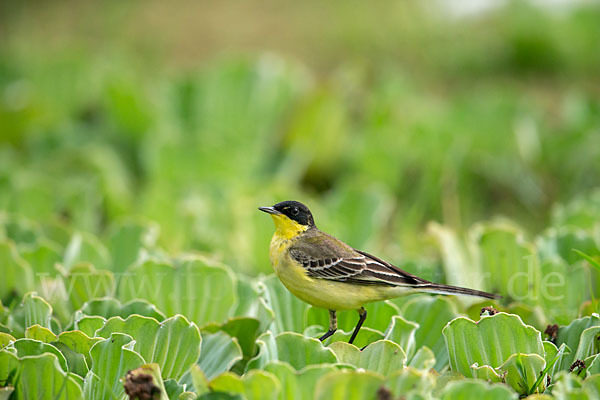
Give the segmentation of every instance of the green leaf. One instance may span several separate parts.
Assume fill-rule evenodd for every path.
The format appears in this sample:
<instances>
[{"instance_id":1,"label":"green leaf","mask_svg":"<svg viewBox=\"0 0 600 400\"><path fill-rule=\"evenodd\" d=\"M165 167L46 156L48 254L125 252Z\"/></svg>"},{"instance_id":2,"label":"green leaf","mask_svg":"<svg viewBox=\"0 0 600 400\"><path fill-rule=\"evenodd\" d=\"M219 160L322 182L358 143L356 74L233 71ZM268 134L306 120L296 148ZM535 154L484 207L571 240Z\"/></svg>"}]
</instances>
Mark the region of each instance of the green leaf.
<instances>
[{"instance_id":1,"label":"green leaf","mask_svg":"<svg viewBox=\"0 0 600 400\"><path fill-rule=\"evenodd\" d=\"M586 260L593 267L597 270L600 271L600 263L596 260L582 251L575 249L571 250Z\"/></svg>"},{"instance_id":2,"label":"green leaf","mask_svg":"<svg viewBox=\"0 0 600 400\"><path fill-rule=\"evenodd\" d=\"M87 365L91 365L91 361L90 351L93 345L98 342L102 340L102 338L95 337L91 338L83 332L75 330L73 331L66 331L61 333L58 337L57 342L63 344L73 351L85 357Z\"/></svg>"},{"instance_id":3,"label":"green leaf","mask_svg":"<svg viewBox=\"0 0 600 400\"><path fill-rule=\"evenodd\" d=\"M75 317L76 317L74 324L74 328L81 331L85 334L90 337L94 337L96 331L104 326L106 319L102 317L98 316L92 316L78 317L76 313Z\"/></svg>"},{"instance_id":4,"label":"green leaf","mask_svg":"<svg viewBox=\"0 0 600 400\"><path fill-rule=\"evenodd\" d=\"M337 359L334 353L329 348L323 347L322 343L316 339L308 338L296 333L288 332L280 334L274 338L270 332L260 336L257 340L259 351L258 355L249 361L246 369L261 368L269 362L275 360L288 362L291 366L298 370L312 364L336 363Z\"/></svg>"},{"instance_id":5,"label":"green leaf","mask_svg":"<svg viewBox=\"0 0 600 400\"><path fill-rule=\"evenodd\" d=\"M0 385L8 384L13 382L13 379L19 366L20 362L17 355L7 350L0 350Z\"/></svg>"},{"instance_id":6,"label":"green leaf","mask_svg":"<svg viewBox=\"0 0 600 400\"><path fill-rule=\"evenodd\" d=\"M256 340L259 334L260 322L256 318L242 317L234 317L222 324L215 324L207 325L202 328L202 332L209 332L214 333L218 331L222 331L226 333L230 336L236 338L243 352L245 358L249 359L255 355L256 351Z\"/></svg>"},{"instance_id":7,"label":"green leaf","mask_svg":"<svg viewBox=\"0 0 600 400\"><path fill-rule=\"evenodd\" d=\"M101 242L94 236L90 234L78 232L78 233L73 234L65 251L63 262L64 267L69 270L74 266L78 264L90 264L99 269L104 269L109 267L110 256L107 250Z\"/></svg>"},{"instance_id":8,"label":"green leaf","mask_svg":"<svg viewBox=\"0 0 600 400\"><path fill-rule=\"evenodd\" d=\"M11 335L7 333L1 332L0 333L0 350L3 349L11 343L15 341L16 339Z\"/></svg>"},{"instance_id":9,"label":"green leaf","mask_svg":"<svg viewBox=\"0 0 600 400\"><path fill-rule=\"evenodd\" d=\"M500 225L481 225L472 228L481 254L481 269L487 272L488 277L485 287L496 293L499 293L511 299L518 300L534 299L538 294L541 279L539 263L533 245L524 240L521 232L514 228Z\"/></svg>"},{"instance_id":10,"label":"green leaf","mask_svg":"<svg viewBox=\"0 0 600 400\"><path fill-rule=\"evenodd\" d=\"M179 379L196 361L200 354L201 337L198 328L194 323L190 323L185 317L178 315L170 318L160 323L153 318L136 315L132 315L125 320L119 317L113 317L107 320L104 326L96 332L97 336L108 338L116 332L127 334L135 340L134 350L138 352L147 363L157 363L161 369L164 379Z\"/></svg>"},{"instance_id":11,"label":"green leaf","mask_svg":"<svg viewBox=\"0 0 600 400\"><path fill-rule=\"evenodd\" d=\"M363 327L369 327L383 332L387 329L393 317L399 314L399 309L395 304L389 301L381 301L379 302L370 303L365 306L367 313L367 317L364 323ZM329 326L329 314L328 310L317 308L311 306L305 311L306 317L306 325L321 325L323 329L319 336L326 332ZM345 311L337 312L338 329L345 331L352 331L358 322L359 316L355 310Z\"/></svg>"},{"instance_id":12,"label":"green leaf","mask_svg":"<svg viewBox=\"0 0 600 400\"><path fill-rule=\"evenodd\" d=\"M431 398L431 393L435 385L435 376L427 371L415 369L410 367L393 372L386 379L386 385L395 397L403 397L409 399L414 399Z\"/></svg>"},{"instance_id":13,"label":"green leaf","mask_svg":"<svg viewBox=\"0 0 600 400\"><path fill-rule=\"evenodd\" d=\"M548 369L547 373L552 377L558 371L563 359L565 355L572 351L563 343L558 349L552 342L544 341L543 344L545 352L546 369Z\"/></svg>"},{"instance_id":14,"label":"green leaf","mask_svg":"<svg viewBox=\"0 0 600 400\"><path fill-rule=\"evenodd\" d=\"M28 263L38 279L43 275L52 276L52 277L57 275L56 264L62 262L61 250L59 245L47 239L42 237L38 238L34 247L28 247L27 249L23 249L20 253L24 260Z\"/></svg>"},{"instance_id":15,"label":"green leaf","mask_svg":"<svg viewBox=\"0 0 600 400\"><path fill-rule=\"evenodd\" d=\"M557 229L550 228L540 236L537 241L537 247L539 252L544 259L552 260L559 258L571 265L575 263L582 258L572 250L575 249L587 254L598 254L598 248L593 236L583 230L570 227L562 227Z\"/></svg>"},{"instance_id":16,"label":"green leaf","mask_svg":"<svg viewBox=\"0 0 600 400\"><path fill-rule=\"evenodd\" d=\"M126 303L122 304L116 299L108 297L108 298L95 299L86 302L78 312L77 316L86 315L92 315L101 316L107 319L116 316L126 318L130 315L135 314L154 318L160 321L166 319L165 315L152 304L144 300L133 300Z\"/></svg>"},{"instance_id":17,"label":"green leaf","mask_svg":"<svg viewBox=\"0 0 600 400\"><path fill-rule=\"evenodd\" d=\"M415 350L415 333L419 326L417 323L409 321L400 316L394 316L388 328L385 333L385 339L396 343L401 347L409 358L411 358Z\"/></svg>"},{"instance_id":18,"label":"green leaf","mask_svg":"<svg viewBox=\"0 0 600 400\"><path fill-rule=\"evenodd\" d=\"M50 353L56 356L58 363L62 369L66 372L68 371L66 359L58 349L54 346L50 344L44 343L40 341L31 339L18 339L12 344L17 351L17 357L22 358L27 356L31 356L40 355L46 353Z\"/></svg>"},{"instance_id":19,"label":"green leaf","mask_svg":"<svg viewBox=\"0 0 600 400\"><path fill-rule=\"evenodd\" d=\"M600 335L600 326L594 326L584 330L580 338L578 346L574 356L574 360L581 359L579 360L584 360L587 358L600 352L600 345L599 341Z\"/></svg>"},{"instance_id":20,"label":"green leaf","mask_svg":"<svg viewBox=\"0 0 600 400\"><path fill-rule=\"evenodd\" d=\"M40 227L31 220L15 215L6 215L0 223L3 227L7 238L12 240L20 247L25 247L33 245L41 234Z\"/></svg>"},{"instance_id":21,"label":"green leaf","mask_svg":"<svg viewBox=\"0 0 600 400\"><path fill-rule=\"evenodd\" d=\"M450 321L457 317L458 313L455 306L448 298L444 297L418 296L408 301L402 308L402 315L406 320L415 322L420 326L415 332L415 348L420 348L425 345L432 350L435 355L436 363L434 367L438 371L443 369L448 363L448 353L442 330L447 324Z\"/></svg>"},{"instance_id":22,"label":"green leaf","mask_svg":"<svg viewBox=\"0 0 600 400\"><path fill-rule=\"evenodd\" d=\"M25 327L29 327L37 324L45 328L50 329L52 324L50 324L52 313L52 307L42 298L33 293L27 293L23 299L23 304L25 311Z\"/></svg>"},{"instance_id":23,"label":"green leaf","mask_svg":"<svg viewBox=\"0 0 600 400\"><path fill-rule=\"evenodd\" d=\"M36 340L41 341L45 343L50 343L57 340L57 336L50 330L41 326L36 324L37 325L30 326L26 329L25 334L25 338L33 339Z\"/></svg>"},{"instance_id":24,"label":"green leaf","mask_svg":"<svg viewBox=\"0 0 600 400\"><path fill-rule=\"evenodd\" d=\"M574 320L567 326L560 326L558 332L556 341L557 347L564 343L571 349L571 353L564 356L560 365L559 370L567 370L575 360L576 352L580 345L580 341L585 330L591 327L600 326L600 317L596 314Z\"/></svg>"},{"instance_id":25,"label":"green leaf","mask_svg":"<svg viewBox=\"0 0 600 400\"><path fill-rule=\"evenodd\" d=\"M356 337L354 343L358 347L363 347L368 345L376 341L384 339L384 335L382 332L369 328L363 327L359 332ZM329 338L324 343L328 345L338 341L348 342L354 330L346 331L338 330ZM308 329L306 333L304 334L308 333ZM319 329L319 333L321 332Z\"/></svg>"},{"instance_id":26,"label":"green leaf","mask_svg":"<svg viewBox=\"0 0 600 400\"><path fill-rule=\"evenodd\" d=\"M363 351L359 350L356 346L343 342L335 342L329 346L335 354L339 362L353 365L359 368L372 371L386 376L397 370L404 368L406 360L406 355L400 346L395 343L388 340L380 340L367 346Z\"/></svg>"},{"instance_id":27,"label":"green leaf","mask_svg":"<svg viewBox=\"0 0 600 400\"><path fill-rule=\"evenodd\" d=\"M267 306L274 312L275 317L271 325L270 329L275 335L279 333L291 331L292 332L303 332L306 325L305 318L309 305L303 302L291 294L274 274L263 278L258 287L260 296L264 298Z\"/></svg>"},{"instance_id":28,"label":"green leaf","mask_svg":"<svg viewBox=\"0 0 600 400\"><path fill-rule=\"evenodd\" d=\"M71 374L65 373L61 368L59 361L55 355L46 353L22 358L19 362L19 366L15 378L15 391L13 397L18 400L50 398L55 399L79 399L83 398L82 391L80 386Z\"/></svg>"},{"instance_id":29,"label":"green leaf","mask_svg":"<svg viewBox=\"0 0 600 400\"><path fill-rule=\"evenodd\" d=\"M479 279L482 275L482 269L478 262L478 257L477 250L471 241L464 240L455 232L449 228L433 222L428 225L428 231L436 240L440 249L443 262L444 273L447 278L448 284L465 287L487 289L481 286ZM436 359L438 354L435 348L430 346L436 354ZM406 317L407 319L412 320L412 318Z\"/></svg>"},{"instance_id":30,"label":"green leaf","mask_svg":"<svg viewBox=\"0 0 600 400\"><path fill-rule=\"evenodd\" d=\"M122 272L138 260L142 250L153 248L155 246L159 232L159 226L155 223L150 223L130 220L128 221L122 221L112 226L108 241L108 248L112 259L111 270L115 272Z\"/></svg>"},{"instance_id":31,"label":"green leaf","mask_svg":"<svg viewBox=\"0 0 600 400\"><path fill-rule=\"evenodd\" d=\"M554 321L560 324L567 324L578 315L577 311L581 303L589 298L589 291L587 290L589 279L585 265L580 262L570 265L562 261L546 261L541 264L541 268L543 277L540 285L541 289L540 294L545 313Z\"/></svg>"},{"instance_id":32,"label":"green leaf","mask_svg":"<svg viewBox=\"0 0 600 400\"><path fill-rule=\"evenodd\" d=\"M281 387L280 383L274 375L264 371L254 370L245 374L241 377L232 373L227 372L219 376L210 382L210 388L214 391L220 391L242 394L246 400L274 400L278 398Z\"/></svg>"},{"instance_id":33,"label":"green leaf","mask_svg":"<svg viewBox=\"0 0 600 400\"><path fill-rule=\"evenodd\" d=\"M324 375L330 372L338 370L335 366L326 364L320 364L310 365L298 371L287 363L278 361L272 361L265 366L264 370L271 373L277 377L281 385L280 400L300 400L313 398L315 389L316 382Z\"/></svg>"},{"instance_id":34,"label":"green leaf","mask_svg":"<svg viewBox=\"0 0 600 400\"><path fill-rule=\"evenodd\" d=\"M52 345L58 349L64 357L67 363L68 371L73 373L77 375L82 378L84 378L89 370L88 365L86 361L85 355L77 353L71 349L63 343L59 342L53 342Z\"/></svg>"},{"instance_id":35,"label":"green leaf","mask_svg":"<svg viewBox=\"0 0 600 400\"><path fill-rule=\"evenodd\" d=\"M562 399L567 399L586 400L590 399L583 390L583 383L581 379L574 374L568 373L566 371L562 371L557 374L553 382L552 394L555 398Z\"/></svg>"},{"instance_id":36,"label":"green leaf","mask_svg":"<svg viewBox=\"0 0 600 400\"><path fill-rule=\"evenodd\" d=\"M468 400L476 398L490 400L516 400L518 397L516 393L512 391L506 386L502 384L487 384L481 381L466 379L464 380L456 381L449 383L447 387L443 390L442 400Z\"/></svg>"},{"instance_id":37,"label":"green leaf","mask_svg":"<svg viewBox=\"0 0 600 400\"><path fill-rule=\"evenodd\" d=\"M533 387L546 365L544 358L537 354L525 354L517 353L510 356L508 360L501 365L498 369L503 372L505 383L512 387L516 392L522 395L530 394L529 390Z\"/></svg>"},{"instance_id":38,"label":"green leaf","mask_svg":"<svg viewBox=\"0 0 600 400\"><path fill-rule=\"evenodd\" d=\"M15 246L13 242L5 241L0 240L0 265L2 265L3 276L0 282L0 300L5 304L9 304L9 298L20 298L24 294L33 288L33 273L30 267L18 254Z\"/></svg>"},{"instance_id":39,"label":"green leaf","mask_svg":"<svg viewBox=\"0 0 600 400\"><path fill-rule=\"evenodd\" d=\"M112 333L109 338L98 342L91 348L90 352L92 363L90 370L86 376L84 387L84 395L87 400L97 400L111 398L119 399L123 397L124 391L120 378L124 377L127 371L135 369L144 364L144 360L139 354L132 350L135 343L130 335L119 333Z\"/></svg>"},{"instance_id":40,"label":"green leaf","mask_svg":"<svg viewBox=\"0 0 600 400\"><path fill-rule=\"evenodd\" d=\"M434 367L436 362L435 355L431 349L426 346L421 346L416 352L412 358L408 363L408 366L414 368L424 370L429 370Z\"/></svg>"},{"instance_id":41,"label":"green leaf","mask_svg":"<svg viewBox=\"0 0 600 400\"><path fill-rule=\"evenodd\" d=\"M380 375L367 371L363 372L346 370L331 372L321 377L316 385L314 398L317 400L354 400L373 399L381 386L383 386L384 380Z\"/></svg>"},{"instance_id":42,"label":"green leaf","mask_svg":"<svg viewBox=\"0 0 600 400\"><path fill-rule=\"evenodd\" d=\"M85 263L75 265L71 268L68 274L64 279L69 300L73 309L79 309L87 302L93 299L114 295L115 281L112 272L105 270L96 269L92 264Z\"/></svg>"},{"instance_id":43,"label":"green leaf","mask_svg":"<svg viewBox=\"0 0 600 400\"><path fill-rule=\"evenodd\" d=\"M206 379L210 380L222 373L230 370L236 362L242 359L242 350L239 345L237 339L231 337L227 334L219 331L214 334L202 334L202 351L198 360L198 364L205 375Z\"/></svg>"},{"instance_id":44,"label":"green leaf","mask_svg":"<svg viewBox=\"0 0 600 400\"><path fill-rule=\"evenodd\" d=\"M529 326L525 325L518 316L504 313L499 313L492 316L485 316L477 323L471 320L460 317L450 322L443 330L443 334L447 343L451 369L461 373L467 377L474 377L473 372L470 367L475 363L479 365L488 365L495 369L503 364L513 353L537 354L543 357L544 351L540 332Z\"/></svg>"},{"instance_id":45,"label":"green leaf","mask_svg":"<svg viewBox=\"0 0 600 400\"><path fill-rule=\"evenodd\" d=\"M234 275L226 266L210 262L204 258L191 256L180 262L177 267L151 260L127 269L132 274L122 281L120 285L120 296L122 300L144 299L155 305L168 316L179 314L185 315L200 326L210 322L222 322L231 316L236 304L236 280Z\"/></svg>"}]
</instances>

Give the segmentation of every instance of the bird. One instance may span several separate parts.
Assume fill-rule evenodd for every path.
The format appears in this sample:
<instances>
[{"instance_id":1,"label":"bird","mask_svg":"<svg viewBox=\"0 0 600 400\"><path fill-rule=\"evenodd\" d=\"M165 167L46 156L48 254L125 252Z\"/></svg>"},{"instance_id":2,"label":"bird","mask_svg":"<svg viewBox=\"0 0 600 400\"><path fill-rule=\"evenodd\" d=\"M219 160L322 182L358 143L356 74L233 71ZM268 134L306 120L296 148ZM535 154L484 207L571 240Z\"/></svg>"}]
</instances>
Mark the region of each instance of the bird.
<instances>
[{"instance_id":1,"label":"bird","mask_svg":"<svg viewBox=\"0 0 600 400\"><path fill-rule=\"evenodd\" d=\"M299 299L315 307L329 310L329 330L318 339L322 342L337 331L337 311L356 310L359 315L358 322L348 342L352 344L367 317L367 312L363 305L368 303L390 299L417 292L468 295L491 299L502 298L498 295L477 290L431 282L403 270L367 252L355 249L342 241L318 229L311 212L307 206L297 201L282 201L270 207L257 207L272 217L276 228L270 244L269 256L276 275L286 288Z\"/></svg>"}]
</instances>

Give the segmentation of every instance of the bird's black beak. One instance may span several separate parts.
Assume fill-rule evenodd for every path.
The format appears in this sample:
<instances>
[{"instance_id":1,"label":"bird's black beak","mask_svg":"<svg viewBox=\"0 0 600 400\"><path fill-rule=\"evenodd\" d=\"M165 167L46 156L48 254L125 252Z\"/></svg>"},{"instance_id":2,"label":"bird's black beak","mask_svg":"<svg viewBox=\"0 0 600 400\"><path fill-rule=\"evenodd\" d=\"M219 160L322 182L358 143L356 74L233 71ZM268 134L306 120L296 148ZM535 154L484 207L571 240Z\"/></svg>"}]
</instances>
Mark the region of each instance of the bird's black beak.
<instances>
[{"instance_id":1,"label":"bird's black beak","mask_svg":"<svg viewBox=\"0 0 600 400\"><path fill-rule=\"evenodd\" d=\"M258 209L269 214L275 214L273 215L281 214L281 212L280 212L273 207L259 207Z\"/></svg>"}]
</instances>

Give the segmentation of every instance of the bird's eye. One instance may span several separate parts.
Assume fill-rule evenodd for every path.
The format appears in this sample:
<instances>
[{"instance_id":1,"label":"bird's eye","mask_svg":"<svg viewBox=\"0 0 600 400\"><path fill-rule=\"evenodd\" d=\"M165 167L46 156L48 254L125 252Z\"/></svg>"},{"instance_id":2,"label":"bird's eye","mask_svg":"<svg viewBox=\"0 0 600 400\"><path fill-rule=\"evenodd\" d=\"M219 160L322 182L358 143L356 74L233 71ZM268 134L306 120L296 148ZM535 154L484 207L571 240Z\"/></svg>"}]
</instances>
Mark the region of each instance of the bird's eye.
<instances>
[{"instance_id":1,"label":"bird's eye","mask_svg":"<svg viewBox=\"0 0 600 400\"><path fill-rule=\"evenodd\" d=\"M293 207L291 211L291 215L296 216L299 214L299 209L297 207Z\"/></svg>"}]
</instances>

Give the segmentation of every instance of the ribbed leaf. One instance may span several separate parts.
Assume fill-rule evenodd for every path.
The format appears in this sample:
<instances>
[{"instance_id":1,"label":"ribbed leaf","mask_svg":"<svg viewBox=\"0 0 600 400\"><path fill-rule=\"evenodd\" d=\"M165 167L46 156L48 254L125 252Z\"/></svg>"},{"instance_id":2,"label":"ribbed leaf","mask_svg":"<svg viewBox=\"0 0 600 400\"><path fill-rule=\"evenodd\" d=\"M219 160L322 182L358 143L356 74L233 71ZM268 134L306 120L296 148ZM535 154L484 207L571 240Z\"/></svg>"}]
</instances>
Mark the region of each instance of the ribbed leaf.
<instances>
[{"instance_id":1,"label":"ribbed leaf","mask_svg":"<svg viewBox=\"0 0 600 400\"><path fill-rule=\"evenodd\" d=\"M75 265L71 268L68 274L64 279L67 292L72 308L79 309L83 304L92 299L113 295L115 287L114 276L110 271L97 269L91 264L83 263Z\"/></svg>"},{"instance_id":2,"label":"ribbed leaf","mask_svg":"<svg viewBox=\"0 0 600 400\"><path fill-rule=\"evenodd\" d=\"M354 343L357 347L361 347L361 348L379 340L383 340L385 335L381 332L368 327L364 327L360 329L360 330L355 339ZM352 335L353 330L345 331L341 330L337 330L330 338L326 339L325 344L328 345L338 341L348 342ZM322 330L319 330L319 335L308 335L311 336L320 336ZM310 333L307 328L305 335Z\"/></svg>"},{"instance_id":3,"label":"ribbed leaf","mask_svg":"<svg viewBox=\"0 0 600 400\"><path fill-rule=\"evenodd\" d=\"M275 317L269 329L276 335L283 332L303 332L306 325L305 321L306 315L309 305L303 302L291 294L283 285L275 275L270 275L262 280L259 286L259 295L264 298L267 305L274 313Z\"/></svg>"},{"instance_id":4,"label":"ribbed leaf","mask_svg":"<svg viewBox=\"0 0 600 400\"><path fill-rule=\"evenodd\" d=\"M157 363L160 367L163 379L173 378L178 379L195 363L200 354L201 337L198 328L194 323L190 323L185 317L178 315L170 318L160 323L153 318L133 315L124 320L119 317L113 317L107 320L104 326L96 332L97 336L108 338L115 332L123 333L132 337L135 341L134 349L140 354L147 363Z\"/></svg>"},{"instance_id":5,"label":"ribbed leaf","mask_svg":"<svg viewBox=\"0 0 600 400\"><path fill-rule=\"evenodd\" d=\"M322 343L316 339L307 338L299 334L288 332L280 334L274 338L269 331L258 338L257 343L259 347L259 352L257 356L250 360L247 366L247 370L255 368L261 368L271 361L276 360L288 362L293 367L298 370L312 364L336 363L337 359L334 353L329 348L323 347Z\"/></svg>"},{"instance_id":6,"label":"ribbed leaf","mask_svg":"<svg viewBox=\"0 0 600 400\"><path fill-rule=\"evenodd\" d=\"M559 369L564 370L568 369L575 360L576 353L580 345L580 341L585 330L591 327L600 326L600 317L596 314L574 320L567 326L560 326L558 332L556 341L557 347L564 343L568 346L571 351L570 354L565 354L560 365Z\"/></svg>"},{"instance_id":7,"label":"ribbed leaf","mask_svg":"<svg viewBox=\"0 0 600 400\"><path fill-rule=\"evenodd\" d=\"M219 391L235 393L243 395L246 400L274 400L278 398L281 388L279 382L275 376L269 372L254 370L240 377L234 373L227 372L214 379L210 384L212 391Z\"/></svg>"},{"instance_id":8,"label":"ribbed leaf","mask_svg":"<svg viewBox=\"0 0 600 400\"><path fill-rule=\"evenodd\" d=\"M524 324L518 316L504 313L499 313L493 316L482 317L478 324L466 318L459 317L448 324L442 332L447 343L451 369L469 377L474 377L471 367L475 362L479 365L488 365L495 369L505 362L514 353L545 355L540 332L531 327Z\"/></svg>"},{"instance_id":9,"label":"ribbed leaf","mask_svg":"<svg viewBox=\"0 0 600 400\"><path fill-rule=\"evenodd\" d=\"M0 350L0 386L13 383L14 377L19 366L19 360L16 355L12 352L8 350Z\"/></svg>"},{"instance_id":10,"label":"ribbed leaf","mask_svg":"<svg viewBox=\"0 0 600 400\"><path fill-rule=\"evenodd\" d=\"M208 332L215 333L219 331L223 331L230 336L236 338L243 352L245 360L254 356L256 352L256 340L259 334L260 322L256 318L242 317L234 317L222 324L213 324L202 327L202 332Z\"/></svg>"},{"instance_id":11,"label":"ribbed leaf","mask_svg":"<svg viewBox=\"0 0 600 400\"><path fill-rule=\"evenodd\" d=\"M366 304L367 316L363 326L375 329L383 332L387 329L393 317L399 314L399 308L393 303L389 301L382 301ZM328 310L313 307L309 307L306 313L307 317L307 325L321 325L323 329L319 336L327 331L329 324L329 314ZM355 310L343 311L337 313L338 325L338 329L345 331L352 331L358 322L359 316Z\"/></svg>"},{"instance_id":12,"label":"ribbed leaf","mask_svg":"<svg viewBox=\"0 0 600 400\"><path fill-rule=\"evenodd\" d=\"M37 340L46 343L50 343L57 340L57 336L49 329L36 324L37 325L30 326L26 329L25 334L25 338Z\"/></svg>"},{"instance_id":13,"label":"ribbed leaf","mask_svg":"<svg viewBox=\"0 0 600 400\"><path fill-rule=\"evenodd\" d=\"M132 264L137 261L142 250L153 248L158 237L159 229L158 224L139 221L128 220L130 221L122 221L112 226L110 232L108 243L108 248L112 259L111 270L117 272L123 272Z\"/></svg>"},{"instance_id":14,"label":"ribbed leaf","mask_svg":"<svg viewBox=\"0 0 600 400\"><path fill-rule=\"evenodd\" d=\"M316 382L324 375L337 370L336 366L325 364L310 365L298 371L296 370L287 363L278 361L272 361L264 367L264 370L269 372L276 376L281 385L281 391L279 397L280 400L300 400L313 398L315 389Z\"/></svg>"},{"instance_id":15,"label":"ribbed leaf","mask_svg":"<svg viewBox=\"0 0 600 400\"><path fill-rule=\"evenodd\" d=\"M231 316L237 302L235 277L229 269L222 265L213 263L199 257L189 257L179 263L177 267L171 265L150 260L140 265L133 266L128 269L129 275L120 284L120 298L125 301L132 300L138 298L144 299L155 305L168 316L179 314L185 315L200 326L210 322L221 322Z\"/></svg>"},{"instance_id":16,"label":"ribbed leaf","mask_svg":"<svg viewBox=\"0 0 600 400\"><path fill-rule=\"evenodd\" d=\"M395 343L388 340L380 340L367 346L363 351L359 350L356 346L343 342L337 342L333 343L329 346L335 354L339 362L353 365L358 368L361 368L385 375L387 375L404 368L406 359L406 355L400 346Z\"/></svg>"},{"instance_id":17,"label":"ribbed leaf","mask_svg":"<svg viewBox=\"0 0 600 400\"><path fill-rule=\"evenodd\" d=\"M85 334L90 337L94 337L96 331L104 326L106 319L102 317L98 316L87 316L81 317L76 314L75 317L74 328L81 331Z\"/></svg>"},{"instance_id":18,"label":"ribbed leaf","mask_svg":"<svg viewBox=\"0 0 600 400\"><path fill-rule=\"evenodd\" d=\"M525 354L517 353L510 356L508 360L501 365L498 369L504 377L505 383L512 387L516 392L522 395L527 395L542 372L546 365L546 363L543 357L537 354Z\"/></svg>"},{"instance_id":19,"label":"ribbed leaf","mask_svg":"<svg viewBox=\"0 0 600 400\"><path fill-rule=\"evenodd\" d=\"M418 369L425 370L429 370L434 367L436 361L435 354L427 346L423 346L418 349L414 355L407 364L407 366Z\"/></svg>"},{"instance_id":20,"label":"ribbed leaf","mask_svg":"<svg viewBox=\"0 0 600 400\"><path fill-rule=\"evenodd\" d=\"M152 317L160 321L166 318L165 316L155 305L151 304L144 300L133 300L126 303L122 304L117 300L113 298L103 298L87 301L76 314L76 319L86 315L103 316L101 317L108 318L118 316L125 318L133 314L137 314L143 316Z\"/></svg>"},{"instance_id":21,"label":"ribbed leaf","mask_svg":"<svg viewBox=\"0 0 600 400\"><path fill-rule=\"evenodd\" d=\"M402 308L402 315L406 320L415 322L420 326L415 332L415 348L419 349L423 346L426 346L432 350L435 355L436 363L434 367L438 371L444 368L448 363L448 353L442 331L449 321L457 317L458 313L455 307L448 298L444 297L419 296L408 301Z\"/></svg>"},{"instance_id":22,"label":"ribbed leaf","mask_svg":"<svg viewBox=\"0 0 600 400\"><path fill-rule=\"evenodd\" d=\"M55 268L56 264L61 262L62 258L61 254L61 250L59 245L49 240L42 237L38 237L35 246L24 249L20 253L23 259L28 263L35 274L45 274L50 277L56 276L58 272Z\"/></svg>"},{"instance_id":23,"label":"ribbed leaf","mask_svg":"<svg viewBox=\"0 0 600 400\"><path fill-rule=\"evenodd\" d=\"M202 351L198 360L198 364L203 372L206 378L210 380L222 373L230 370L233 365L243 357L242 350L239 345L237 339L231 337L225 333L220 331L212 334L203 334L202 339Z\"/></svg>"},{"instance_id":24,"label":"ribbed leaf","mask_svg":"<svg viewBox=\"0 0 600 400\"><path fill-rule=\"evenodd\" d=\"M386 378L386 387L390 389L391 393L398 398L402 397L408 399L424 399L431 398L431 393L435 385L435 375L425 370L420 370L413 368L406 368L394 372Z\"/></svg>"},{"instance_id":25,"label":"ribbed leaf","mask_svg":"<svg viewBox=\"0 0 600 400\"><path fill-rule=\"evenodd\" d=\"M596 354L600 353L600 345L599 341L600 333L600 326L594 326L584 330L580 338L579 344L575 353L574 359L584 360L589 357Z\"/></svg>"},{"instance_id":26,"label":"ribbed leaf","mask_svg":"<svg viewBox=\"0 0 600 400\"><path fill-rule=\"evenodd\" d=\"M11 335L7 333L1 332L0 333L0 350L4 348L10 344L10 343L15 341L15 338Z\"/></svg>"},{"instance_id":27,"label":"ribbed leaf","mask_svg":"<svg viewBox=\"0 0 600 400\"><path fill-rule=\"evenodd\" d=\"M65 373L68 369L66 360L60 351L54 346L37 340L29 339L18 339L12 344L17 352L17 357L22 358L27 356L31 356L40 355L46 353L50 353L56 356L58 363Z\"/></svg>"},{"instance_id":28,"label":"ribbed leaf","mask_svg":"<svg viewBox=\"0 0 600 400\"><path fill-rule=\"evenodd\" d=\"M419 326L417 323L407 320L400 316L394 316L388 328L385 333L385 339L393 342L399 345L404 351L409 358L411 358L415 350L415 333Z\"/></svg>"},{"instance_id":29,"label":"ribbed leaf","mask_svg":"<svg viewBox=\"0 0 600 400\"><path fill-rule=\"evenodd\" d=\"M87 368L91 365L91 360L90 351L93 345L103 339L97 337L91 338L81 331L67 331L61 333L58 337L57 341L52 343L55 345L60 344L68 347L72 351L84 357Z\"/></svg>"},{"instance_id":30,"label":"ribbed leaf","mask_svg":"<svg viewBox=\"0 0 600 400\"><path fill-rule=\"evenodd\" d=\"M480 253L481 270L486 272L488 277L484 286L493 292L501 294L515 300L523 300L531 298L536 298L541 280L539 263L533 245L524 240L521 232L514 228L502 225L482 225L475 226L473 231Z\"/></svg>"},{"instance_id":31,"label":"ribbed leaf","mask_svg":"<svg viewBox=\"0 0 600 400\"><path fill-rule=\"evenodd\" d=\"M18 254L13 242L0 240L0 265L2 265L2 279L0 279L0 300L7 304L7 300L11 297L15 297L19 298L27 292L33 289L33 274L30 267Z\"/></svg>"},{"instance_id":32,"label":"ribbed leaf","mask_svg":"<svg viewBox=\"0 0 600 400\"><path fill-rule=\"evenodd\" d=\"M129 371L137 368L145 363L142 357L132 349L135 343L130 335L119 333L112 333L109 338L98 342L91 348L90 352L92 363L90 370L85 378L84 393L86 400L124 399L124 389L120 379Z\"/></svg>"},{"instance_id":33,"label":"ribbed leaf","mask_svg":"<svg viewBox=\"0 0 600 400\"><path fill-rule=\"evenodd\" d=\"M110 256L104 245L94 236L90 234L78 232L78 233L73 234L65 251L63 262L64 267L69 270L74 266L81 263L90 264L99 269L106 269L109 265Z\"/></svg>"},{"instance_id":34,"label":"ribbed leaf","mask_svg":"<svg viewBox=\"0 0 600 400\"><path fill-rule=\"evenodd\" d=\"M331 372L321 377L316 385L314 398L317 400L353 400L374 399L377 392L384 382L383 378L379 375L368 371L362 372L346 370Z\"/></svg>"},{"instance_id":35,"label":"ribbed leaf","mask_svg":"<svg viewBox=\"0 0 600 400\"><path fill-rule=\"evenodd\" d=\"M491 385L484 382L467 379L468 380L463 380L451 382L444 390L441 399L444 400L469 400L473 399L500 400L516 400L519 396L514 392L513 392L505 385L496 383Z\"/></svg>"},{"instance_id":36,"label":"ribbed leaf","mask_svg":"<svg viewBox=\"0 0 600 400\"><path fill-rule=\"evenodd\" d=\"M34 356L28 356L19 360L19 365L15 379L15 391L12 397L16 400L39 399L51 399L78 400L82 398L82 389L72 375L62 371L58 360L55 355L46 353Z\"/></svg>"},{"instance_id":37,"label":"ribbed leaf","mask_svg":"<svg viewBox=\"0 0 600 400\"><path fill-rule=\"evenodd\" d=\"M29 327L36 324L48 329L52 328L51 327L52 306L42 298L34 293L27 293L23 299L23 304L25 312L25 327Z\"/></svg>"}]
</instances>

